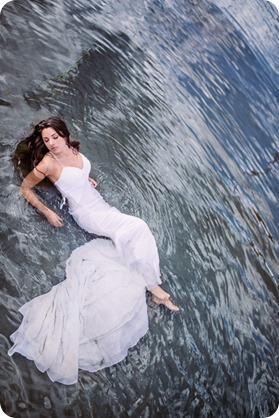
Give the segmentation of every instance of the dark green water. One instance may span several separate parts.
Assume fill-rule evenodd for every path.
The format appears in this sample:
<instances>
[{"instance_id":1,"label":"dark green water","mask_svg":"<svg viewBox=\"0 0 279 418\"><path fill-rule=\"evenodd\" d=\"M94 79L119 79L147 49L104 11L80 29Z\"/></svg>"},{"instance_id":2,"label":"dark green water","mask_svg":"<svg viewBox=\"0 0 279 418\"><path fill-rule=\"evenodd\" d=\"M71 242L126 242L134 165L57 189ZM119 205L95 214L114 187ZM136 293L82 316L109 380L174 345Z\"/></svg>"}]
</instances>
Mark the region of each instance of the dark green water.
<instances>
[{"instance_id":1,"label":"dark green water","mask_svg":"<svg viewBox=\"0 0 279 418\"><path fill-rule=\"evenodd\" d=\"M12 417L60 417L228 418L265 418L276 411L279 399L278 368L278 315L279 217L278 64L278 25L275 8L263 0L238 1L180 0L62 1L16 0L5 6L0 17L1 55L0 90L1 204L1 366L0 401L3 410ZM78 384L68 387L52 382L29 361L19 355L8 357L9 336L20 324L19 307L28 300L47 291L64 278L64 263L74 248L92 238L79 228L63 208L64 228L55 230L20 197L18 190L20 181L14 169L11 156L19 140L30 131L30 126L52 113L65 118L73 137L80 139L82 152L92 161L92 175L97 178L100 190L108 202L124 212L142 217L149 225L158 243L164 287L183 309L177 316L155 306L148 297L150 330L123 362L97 373L80 372ZM59 198L55 189L38 189L38 194L51 206L59 210Z\"/></svg>"}]
</instances>

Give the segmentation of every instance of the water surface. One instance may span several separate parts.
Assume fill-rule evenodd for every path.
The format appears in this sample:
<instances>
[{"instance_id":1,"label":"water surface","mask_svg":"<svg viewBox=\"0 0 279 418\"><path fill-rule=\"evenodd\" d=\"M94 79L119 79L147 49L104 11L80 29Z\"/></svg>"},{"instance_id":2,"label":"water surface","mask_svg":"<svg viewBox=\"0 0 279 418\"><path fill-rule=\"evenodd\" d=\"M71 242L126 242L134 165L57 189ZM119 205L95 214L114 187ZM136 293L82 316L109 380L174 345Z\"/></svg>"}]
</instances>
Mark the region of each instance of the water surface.
<instances>
[{"instance_id":1,"label":"water surface","mask_svg":"<svg viewBox=\"0 0 279 418\"><path fill-rule=\"evenodd\" d=\"M275 10L270 3L259 0L245 2L226 0L177 0L109 1L70 0L45 1L24 0L7 3L1 14L1 143L1 339L1 406L12 417L195 417L219 417L262 418L273 414L278 405L278 262L279 258L278 163L278 23ZM150 330L123 362L97 373L80 372L78 384L67 387L52 382L29 361L19 355L8 358L9 336L20 324L19 307L28 300L47 291L64 278L65 262L73 249L92 238L78 227L63 208L64 228L55 230L20 197L18 190L20 180L11 160L16 145L32 125L51 114L57 114L66 120L73 137L80 139L82 152L92 161L92 174L98 181L100 191L108 202L126 213L142 217L149 225L158 243L164 287L181 307L181 313L173 314L155 306L148 296ZM59 212L59 197L54 188L38 188L38 195Z\"/></svg>"}]
</instances>

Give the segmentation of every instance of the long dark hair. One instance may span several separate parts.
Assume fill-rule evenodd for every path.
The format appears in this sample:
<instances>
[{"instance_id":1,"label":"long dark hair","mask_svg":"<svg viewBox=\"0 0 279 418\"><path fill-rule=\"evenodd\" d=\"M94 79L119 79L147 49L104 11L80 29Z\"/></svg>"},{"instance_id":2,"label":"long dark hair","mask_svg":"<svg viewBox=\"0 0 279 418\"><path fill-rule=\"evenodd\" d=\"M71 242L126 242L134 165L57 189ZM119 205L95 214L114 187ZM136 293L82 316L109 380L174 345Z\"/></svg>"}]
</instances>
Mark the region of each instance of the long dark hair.
<instances>
[{"instance_id":1,"label":"long dark hair","mask_svg":"<svg viewBox=\"0 0 279 418\"><path fill-rule=\"evenodd\" d=\"M74 150L78 152L79 150L79 142L74 140L70 140L70 133L64 121L60 118L56 116L52 116L47 119L41 121L35 125L33 132L18 144L15 152L14 159L18 166L20 166L23 175L25 175L33 169L43 158L49 151L44 142L41 134L43 129L51 127L61 136L65 138L66 144Z\"/></svg>"}]
</instances>

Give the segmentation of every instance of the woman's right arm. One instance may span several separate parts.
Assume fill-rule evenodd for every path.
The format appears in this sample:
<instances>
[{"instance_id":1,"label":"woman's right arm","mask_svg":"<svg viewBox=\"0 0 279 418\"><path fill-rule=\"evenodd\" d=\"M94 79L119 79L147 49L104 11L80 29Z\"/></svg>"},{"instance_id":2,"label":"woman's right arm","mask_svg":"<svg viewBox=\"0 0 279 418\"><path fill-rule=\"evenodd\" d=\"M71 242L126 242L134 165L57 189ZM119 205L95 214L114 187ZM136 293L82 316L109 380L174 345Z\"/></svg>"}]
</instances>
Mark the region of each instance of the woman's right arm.
<instances>
[{"instance_id":1,"label":"woman's right arm","mask_svg":"<svg viewBox=\"0 0 279 418\"><path fill-rule=\"evenodd\" d=\"M34 187L47 176L48 168L48 164L44 161L40 162L24 179L20 187L20 192L28 202L42 213L46 217L50 224L56 227L60 227L64 225L60 216L59 216L53 211L46 206L36 195L33 190Z\"/></svg>"}]
</instances>

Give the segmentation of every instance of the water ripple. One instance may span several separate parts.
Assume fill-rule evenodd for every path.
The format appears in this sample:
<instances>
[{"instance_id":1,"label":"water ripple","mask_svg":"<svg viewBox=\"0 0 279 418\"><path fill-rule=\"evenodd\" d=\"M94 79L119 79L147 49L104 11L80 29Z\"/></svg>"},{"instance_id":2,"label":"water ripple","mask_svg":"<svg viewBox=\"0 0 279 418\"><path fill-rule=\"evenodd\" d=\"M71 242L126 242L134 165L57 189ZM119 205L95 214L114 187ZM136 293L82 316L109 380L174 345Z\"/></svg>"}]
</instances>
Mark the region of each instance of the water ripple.
<instances>
[{"instance_id":1,"label":"water ripple","mask_svg":"<svg viewBox=\"0 0 279 418\"><path fill-rule=\"evenodd\" d=\"M268 3L258 0L245 4L239 0L218 1L146 0L142 2L78 1L57 0L42 3L26 0L23 5L11 1L1 15L1 45L3 54L0 109L5 123L1 135L1 251L2 255L1 332L2 373L1 404L7 415L24 417L40 416L173 417L260 417L272 415L278 403L278 264L278 121L276 117L278 105L278 26ZM18 182L10 156L24 129L50 113L59 114L68 121L72 135L80 140L82 151L92 160L92 175L98 180L98 189L109 203L126 212L146 219L156 238L160 254L163 285L181 307L180 314L174 315L155 305L148 296L150 331L120 364L96 373L81 372L77 384L67 388L51 382L24 358L8 358L9 337L20 321L17 309L26 301L46 291L64 278L65 262L72 250L93 237L77 227L65 208L61 211L65 227L56 231L18 195ZM59 211L59 197L54 189L38 188L38 195L49 205Z\"/></svg>"}]
</instances>

